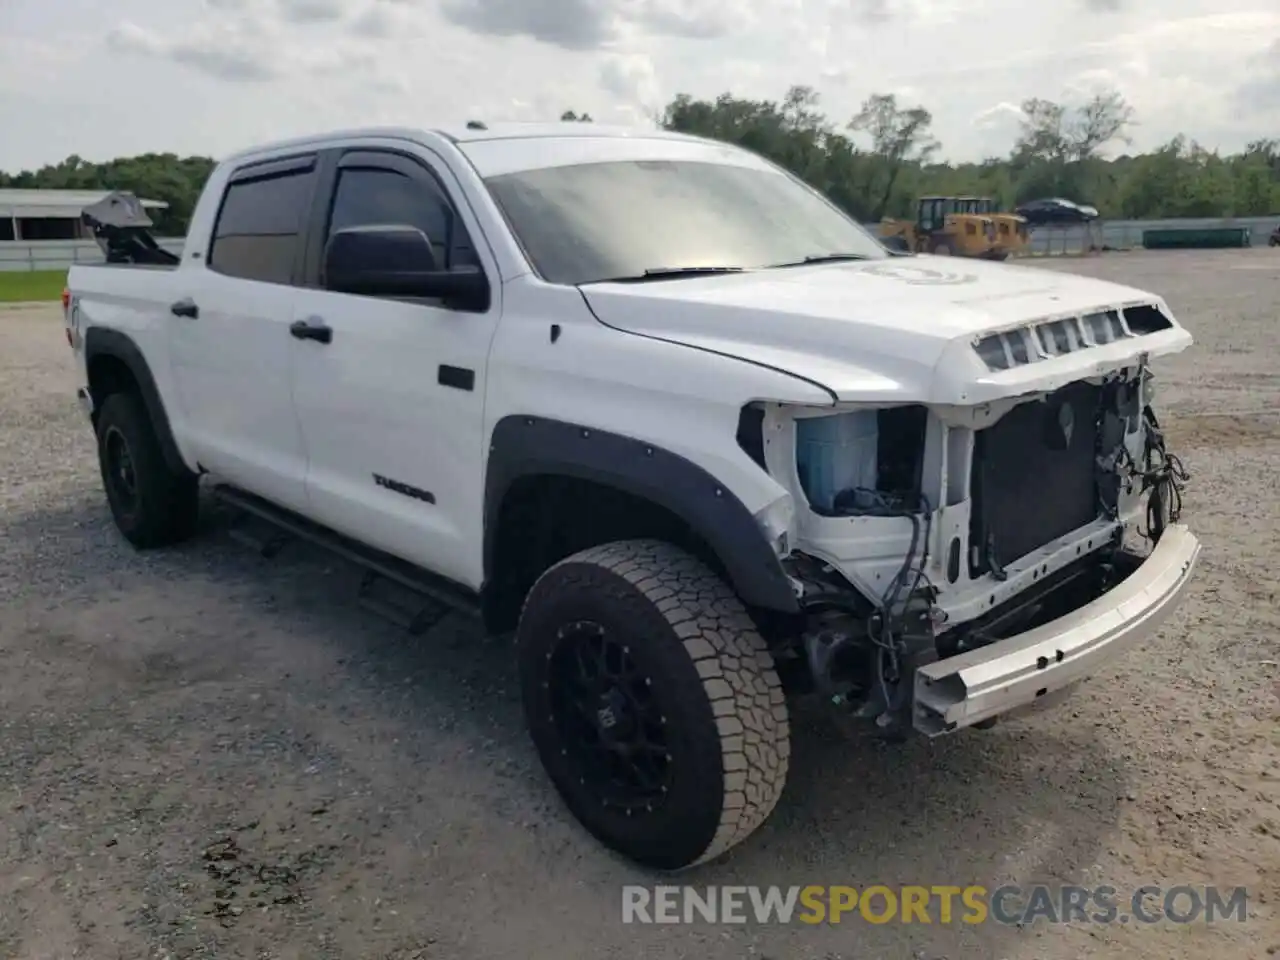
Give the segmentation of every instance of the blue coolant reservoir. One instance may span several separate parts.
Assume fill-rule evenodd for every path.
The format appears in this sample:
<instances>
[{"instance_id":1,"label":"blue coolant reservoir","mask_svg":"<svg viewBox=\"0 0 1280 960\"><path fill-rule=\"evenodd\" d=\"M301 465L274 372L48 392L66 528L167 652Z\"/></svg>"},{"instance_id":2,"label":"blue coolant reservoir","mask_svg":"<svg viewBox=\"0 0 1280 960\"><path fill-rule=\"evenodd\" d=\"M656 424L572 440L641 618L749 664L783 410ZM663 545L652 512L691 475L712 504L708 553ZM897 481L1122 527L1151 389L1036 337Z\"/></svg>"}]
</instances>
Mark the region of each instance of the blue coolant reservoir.
<instances>
[{"instance_id":1,"label":"blue coolant reservoir","mask_svg":"<svg viewBox=\"0 0 1280 960\"><path fill-rule=\"evenodd\" d=\"M877 478L878 417L875 410L797 419L796 454L798 472L802 487L813 507L829 511L833 509L835 497L841 491L854 488L875 490Z\"/></svg>"}]
</instances>

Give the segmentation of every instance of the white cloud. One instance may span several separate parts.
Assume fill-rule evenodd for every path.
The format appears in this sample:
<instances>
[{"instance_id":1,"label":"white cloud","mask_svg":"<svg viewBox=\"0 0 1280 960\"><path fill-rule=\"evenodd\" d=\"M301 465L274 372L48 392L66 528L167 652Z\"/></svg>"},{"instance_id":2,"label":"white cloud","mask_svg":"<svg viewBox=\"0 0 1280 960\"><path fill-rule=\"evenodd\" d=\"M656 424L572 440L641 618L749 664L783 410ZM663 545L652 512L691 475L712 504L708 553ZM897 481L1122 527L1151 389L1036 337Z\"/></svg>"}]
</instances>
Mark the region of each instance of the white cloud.
<instances>
[{"instance_id":1,"label":"white cloud","mask_svg":"<svg viewBox=\"0 0 1280 960\"><path fill-rule=\"evenodd\" d=\"M657 107L658 85L654 65L649 57L641 54L610 56L600 67L600 83L606 93L615 97L623 104Z\"/></svg>"},{"instance_id":2,"label":"white cloud","mask_svg":"<svg viewBox=\"0 0 1280 960\"><path fill-rule=\"evenodd\" d=\"M383 2L370 5L354 17L351 24L351 30L355 35L375 40L389 40L398 36L402 37L417 32L419 23L412 10L403 3L391 2Z\"/></svg>"},{"instance_id":3,"label":"white cloud","mask_svg":"<svg viewBox=\"0 0 1280 960\"><path fill-rule=\"evenodd\" d=\"M994 127L1002 127L1011 122L1020 123L1026 116L1019 105L1004 101L977 113L973 120L974 126L980 129L990 129Z\"/></svg>"},{"instance_id":4,"label":"white cloud","mask_svg":"<svg viewBox=\"0 0 1280 960\"><path fill-rule=\"evenodd\" d=\"M122 21L107 36L107 48L126 53L140 53L150 55L162 55L169 47L164 39L147 29L128 21Z\"/></svg>"},{"instance_id":5,"label":"white cloud","mask_svg":"<svg viewBox=\"0 0 1280 960\"><path fill-rule=\"evenodd\" d=\"M1280 38L1278 38L1266 49L1252 58L1252 64L1257 70L1240 88L1236 98L1236 105L1247 111L1267 111L1272 117L1280 118ZM1276 129L1280 128L1280 119L1273 123L1272 131L1266 135L1273 136Z\"/></svg>"},{"instance_id":6,"label":"white cloud","mask_svg":"<svg viewBox=\"0 0 1280 960\"><path fill-rule=\"evenodd\" d=\"M525 36L570 50L593 50L627 35L643 34L698 39L725 37L737 26L734 17L750 9L744 5L738 10L717 0L441 0L445 18L458 25L492 36Z\"/></svg>"},{"instance_id":7,"label":"white cloud","mask_svg":"<svg viewBox=\"0 0 1280 960\"><path fill-rule=\"evenodd\" d=\"M977 113L972 119L971 123L982 156L997 156L1007 151L1019 134L1025 115L1019 105L1006 101L1002 101Z\"/></svg>"},{"instance_id":8,"label":"white cloud","mask_svg":"<svg viewBox=\"0 0 1280 960\"><path fill-rule=\"evenodd\" d=\"M1182 131L1208 146L1235 150L1280 128L1280 9L1270 0L1074 0L1037 6L1009 0L125 0L113 4L62 0L44 4L7 4L0 54L0 170L57 161L72 153L96 159L150 150L221 154L257 141L331 128L390 122L428 125L437 121L556 118L565 108L589 112L599 120L643 122L679 91L707 98L727 90L742 96L780 98L791 84L814 85L833 120L843 125L870 92L890 92L931 109L944 155L968 160L1006 152L1017 134L1018 104L1032 96L1071 102L1104 85L1117 85L1137 111L1134 148L1151 148Z\"/></svg>"},{"instance_id":9,"label":"white cloud","mask_svg":"<svg viewBox=\"0 0 1280 960\"><path fill-rule=\"evenodd\" d=\"M200 25L181 36L169 37L160 35L144 27L125 21L108 33L106 41L107 52L125 56L135 54L170 60L203 72L216 79L231 82L251 82L268 80L282 75L284 64L280 58L272 55L274 44L269 32L247 29L247 24L217 21Z\"/></svg>"},{"instance_id":10,"label":"white cloud","mask_svg":"<svg viewBox=\"0 0 1280 960\"><path fill-rule=\"evenodd\" d=\"M286 19L299 23L322 23L342 19L346 12L347 4L342 0L281 0L280 5L282 13Z\"/></svg>"}]
</instances>

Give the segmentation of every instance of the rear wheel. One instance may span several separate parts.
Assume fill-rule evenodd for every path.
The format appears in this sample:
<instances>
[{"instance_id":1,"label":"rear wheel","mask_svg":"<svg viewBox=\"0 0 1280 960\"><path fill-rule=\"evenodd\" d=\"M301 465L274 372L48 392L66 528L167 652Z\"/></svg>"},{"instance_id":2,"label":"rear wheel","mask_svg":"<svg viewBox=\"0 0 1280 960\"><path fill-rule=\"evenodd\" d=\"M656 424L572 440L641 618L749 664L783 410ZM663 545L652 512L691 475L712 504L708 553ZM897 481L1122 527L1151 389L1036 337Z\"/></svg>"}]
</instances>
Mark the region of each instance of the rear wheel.
<instances>
[{"instance_id":1,"label":"rear wheel","mask_svg":"<svg viewBox=\"0 0 1280 960\"><path fill-rule=\"evenodd\" d=\"M176 473L169 468L149 417L139 397L129 393L116 393L108 396L97 416L96 428L101 476L114 521L127 540L139 549L168 545L187 539L195 532L198 516L198 478L189 472Z\"/></svg>"},{"instance_id":2,"label":"rear wheel","mask_svg":"<svg viewBox=\"0 0 1280 960\"><path fill-rule=\"evenodd\" d=\"M950 245L944 241L936 241L931 246L930 252L935 255L942 256L950 256L952 252Z\"/></svg>"},{"instance_id":3,"label":"rear wheel","mask_svg":"<svg viewBox=\"0 0 1280 960\"><path fill-rule=\"evenodd\" d=\"M744 608L728 587L700 561L668 544L656 541L622 541L588 549L553 566L536 582L525 604L517 634L524 708L534 743L552 781L575 817L605 845L646 866L672 870L712 859L746 838L769 816L782 791L789 760L788 713L772 658Z\"/></svg>"}]
</instances>

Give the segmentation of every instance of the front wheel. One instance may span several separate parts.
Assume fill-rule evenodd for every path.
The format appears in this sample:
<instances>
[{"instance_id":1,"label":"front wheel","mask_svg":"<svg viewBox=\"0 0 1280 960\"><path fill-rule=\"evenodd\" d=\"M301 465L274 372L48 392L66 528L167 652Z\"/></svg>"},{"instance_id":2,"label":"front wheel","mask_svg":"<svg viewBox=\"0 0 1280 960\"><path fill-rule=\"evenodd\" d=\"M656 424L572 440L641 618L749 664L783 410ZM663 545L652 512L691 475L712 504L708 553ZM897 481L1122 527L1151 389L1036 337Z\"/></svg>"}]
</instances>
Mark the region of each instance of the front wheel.
<instances>
[{"instance_id":1,"label":"front wheel","mask_svg":"<svg viewBox=\"0 0 1280 960\"><path fill-rule=\"evenodd\" d=\"M789 715L771 655L744 608L726 584L697 559L662 541L621 541L585 550L553 566L536 582L527 599L517 633L523 701L532 738L551 780L574 815L601 842L642 865L671 871L711 859L745 839L768 818L782 791L789 759Z\"/></svg>"}]
</instances>

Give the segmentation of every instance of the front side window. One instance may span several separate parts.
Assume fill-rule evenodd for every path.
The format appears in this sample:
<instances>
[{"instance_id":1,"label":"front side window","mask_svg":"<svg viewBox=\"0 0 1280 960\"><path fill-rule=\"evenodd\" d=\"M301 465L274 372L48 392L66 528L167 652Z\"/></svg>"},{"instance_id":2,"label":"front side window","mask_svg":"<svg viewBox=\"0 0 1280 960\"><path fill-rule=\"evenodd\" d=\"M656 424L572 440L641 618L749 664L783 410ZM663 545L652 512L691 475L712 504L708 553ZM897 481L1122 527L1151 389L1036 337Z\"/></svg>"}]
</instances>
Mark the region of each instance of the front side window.
<instances>
[{"instance_id":1,"label":"front side window","mask_svg":"<svg viewBox=\"0 0 1280 960\"><path fill-rule=\"evenodd\" d=\"M351 167L340 170L330 216L329 235L344 228L379 225L408 225L420 229L431 241L439 269L450 269L464 264L473 265L477 263L464 227L443 194L422 178L413 178L392 169Z\"/></svg>"},{"instance_id":2,"label":"front side window","mask_svg":"<svg viewBox=\"0 0 1280 960\"><path fill-rule=\"evenodd\" d=\"M772 170L709 162L656 160L636 160L556 166L489 177L485 182L537 272L550 283L577 284L642 276L647 271L708 267L756 269L802 262L807 258L841 254L880 260L888 256L880 242L832 204L788 176Z\"/></svg>"}]
</instances>

